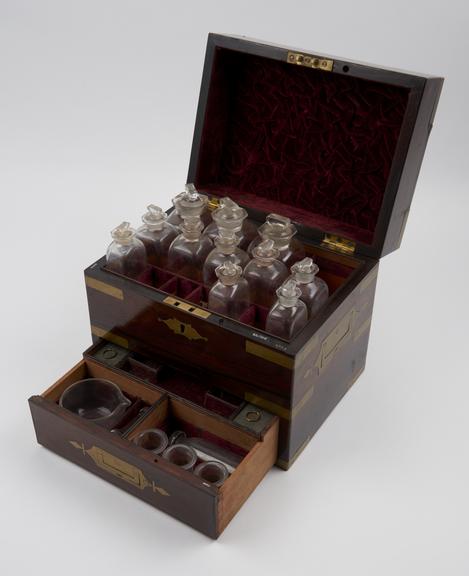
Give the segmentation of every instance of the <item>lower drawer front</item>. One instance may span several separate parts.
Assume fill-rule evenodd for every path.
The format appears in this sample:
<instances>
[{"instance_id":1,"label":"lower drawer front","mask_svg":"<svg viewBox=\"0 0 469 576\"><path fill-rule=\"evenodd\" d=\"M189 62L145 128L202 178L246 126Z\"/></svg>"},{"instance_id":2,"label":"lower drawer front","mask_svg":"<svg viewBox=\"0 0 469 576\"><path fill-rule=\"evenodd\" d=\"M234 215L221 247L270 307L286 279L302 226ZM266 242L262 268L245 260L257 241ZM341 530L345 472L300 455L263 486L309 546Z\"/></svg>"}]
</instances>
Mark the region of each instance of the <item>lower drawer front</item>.
<instances>
[{"instance_id":1,"label":"lower drawer front","mask_svg":"<svg viewBox=\"0 0 469 576\"><path fill-rule=\"evenodd\" d=\"M213 538L219 535L275 462L277 454L278 420L273 416L261 434L257 435L226 419L178 399L90 360L82 361L55 384L40 396L34 396L29 400L38 442L55 452L129 492ZM221 487L217 487L199 478L191 471L184 470L134 443L133 439L143 430L150 428L161 428L169 434L177 429L186 432L188 436L204 438L233 454L239 462ZM61 407L58 402L63 391L71 384L87 377L106 378L118 385L132 403L117 426L117 432L112 432Z\"/></svg>"}]
</instances>

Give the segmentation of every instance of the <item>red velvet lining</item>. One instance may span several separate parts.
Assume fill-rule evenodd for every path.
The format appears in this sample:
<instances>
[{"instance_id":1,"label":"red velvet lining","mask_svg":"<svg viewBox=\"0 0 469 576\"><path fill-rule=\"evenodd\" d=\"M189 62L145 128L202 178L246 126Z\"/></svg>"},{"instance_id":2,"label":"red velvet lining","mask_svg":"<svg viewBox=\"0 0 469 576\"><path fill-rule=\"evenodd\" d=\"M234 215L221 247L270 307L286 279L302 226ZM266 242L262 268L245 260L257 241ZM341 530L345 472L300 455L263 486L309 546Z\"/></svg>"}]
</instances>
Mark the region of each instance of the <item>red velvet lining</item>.
<instances>
[{"instance_id":1,"label":"red velvet lining","mask_svg":"<svg viewBox=\"0 0 469 576\"><path fill-rule=\"evenodd\" d=\"M300 223L368 243L372 241L409 95L407 88L292 65L279 61L218 48L215 56L195 182L200 189L220 195L229 195L242 204L268 212L279 212Z\"/></svg>"}]
</instances>

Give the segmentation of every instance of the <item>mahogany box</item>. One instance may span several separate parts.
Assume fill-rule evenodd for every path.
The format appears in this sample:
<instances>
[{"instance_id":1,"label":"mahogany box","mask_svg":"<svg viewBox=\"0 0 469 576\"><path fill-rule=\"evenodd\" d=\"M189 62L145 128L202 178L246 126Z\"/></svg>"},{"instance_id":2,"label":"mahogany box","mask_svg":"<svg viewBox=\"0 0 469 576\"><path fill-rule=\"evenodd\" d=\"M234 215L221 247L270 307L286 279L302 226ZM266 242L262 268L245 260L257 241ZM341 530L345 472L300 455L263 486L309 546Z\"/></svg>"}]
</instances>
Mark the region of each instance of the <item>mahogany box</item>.
<instances>
[{"instance_id":1,"label":"mahogany box","mask_svg":"<svg viewBox=\"0 0 469 576\"><path fill-rule=\"evenodd\" d=\"M380 258L399 247L442 85L444 79L379 67L234 37L209 34L188 175L199 191L209 196L211 209L218 206L220 197L228 196L247 209L250 218L260 225L271 212L290 217L298 229L298 237L320 268L320 275L329 285L330 297L321 310L292 341L284 341L264 331L266 309L253 305L239 322L212 312L207 307L207 287L152 265L136 280L106 270L104 256L84 271L93 343L81 362L44 394L29 399L39 442L215 538L219 534L272 465L288 468L364 369ZM174 425L214 440L244 457L240 465L220 488L215 488L129 442L144 427ZM113 434L61 408L57 401L65 387L86 374L104 376L119 384L137 407L121 425L121 434Z\"/></svg>"}]
</instances>

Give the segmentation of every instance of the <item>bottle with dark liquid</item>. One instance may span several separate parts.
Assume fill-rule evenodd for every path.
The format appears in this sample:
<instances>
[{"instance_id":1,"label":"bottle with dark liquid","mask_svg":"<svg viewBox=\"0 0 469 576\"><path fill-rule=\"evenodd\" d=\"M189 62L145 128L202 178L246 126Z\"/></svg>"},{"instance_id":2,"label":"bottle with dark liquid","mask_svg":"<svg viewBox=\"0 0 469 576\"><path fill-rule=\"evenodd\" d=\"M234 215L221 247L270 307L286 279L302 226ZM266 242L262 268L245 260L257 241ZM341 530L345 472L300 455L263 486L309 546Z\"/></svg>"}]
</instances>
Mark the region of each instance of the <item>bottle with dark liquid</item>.
<instances>
[{"instance_id":1,"label":"bottle with dark liquid","mask_svg":"<svg viewBox=\"0 0 469 576\"><path fill-rule=\"evenodd\" d=\"M129 222L123 222L111 232L113 241L108 248L106 256L106 267L110 270L132 278L138 278L144 270L147 262L144 244L137 238L135 230L131 228Z\"/></svg>"},{"instance_id":2,"label":"bottle with dark liquid","mask_svg":"<svg viewBox=\"0 0 469 576\"><path fill-rule=\"evenodd\" d=\"M137 237L142 241L145 246L148 261L158 266L162 267L166 266L167 255L169 247L178 234L177 228L167 222L167 215L160 207L150 204L147 208L147 212L143 215L142 220L144 224L137 231Z\"/></svg>"}]
</instances>

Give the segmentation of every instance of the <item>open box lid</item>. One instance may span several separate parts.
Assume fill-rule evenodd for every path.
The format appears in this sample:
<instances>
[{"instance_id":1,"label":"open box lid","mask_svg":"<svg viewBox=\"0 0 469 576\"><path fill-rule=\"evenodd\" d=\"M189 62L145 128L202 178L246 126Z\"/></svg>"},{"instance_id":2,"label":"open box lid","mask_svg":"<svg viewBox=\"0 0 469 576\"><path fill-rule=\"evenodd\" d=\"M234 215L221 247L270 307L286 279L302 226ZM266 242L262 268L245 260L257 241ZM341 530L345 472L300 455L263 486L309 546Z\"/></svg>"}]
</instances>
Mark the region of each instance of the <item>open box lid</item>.
<instances>
[{"instance_id":1,"label":"open box lid","mask_svg":"<svg viewBox=\"0 0 469 576\"><path fill-rule=\"evenodd\" d=\"M301 234L341 251L378 258L399 247L442 85L444 79L377 67L230 36L209 34L188 176L199 190L212 196L229 196L262 219L266 213L275 212L288 216L297 223Z\"/></svg>"}]
</instances>

